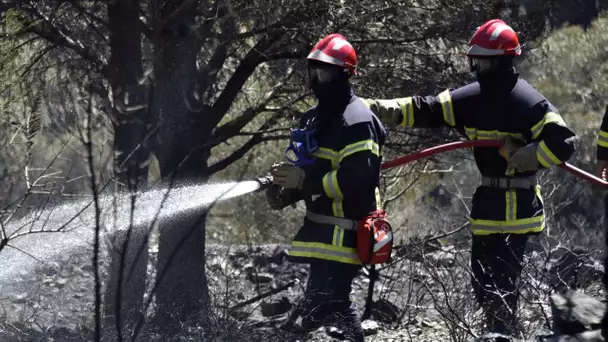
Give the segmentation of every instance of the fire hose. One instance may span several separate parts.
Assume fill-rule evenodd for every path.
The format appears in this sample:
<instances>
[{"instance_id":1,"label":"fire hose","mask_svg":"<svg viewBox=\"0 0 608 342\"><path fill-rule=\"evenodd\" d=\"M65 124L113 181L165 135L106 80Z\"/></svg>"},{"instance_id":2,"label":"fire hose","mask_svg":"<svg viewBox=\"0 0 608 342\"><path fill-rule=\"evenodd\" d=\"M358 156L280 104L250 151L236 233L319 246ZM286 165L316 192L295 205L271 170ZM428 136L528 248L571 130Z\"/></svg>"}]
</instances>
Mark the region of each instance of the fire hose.
<instances>
[{"instance_id":1,"label":"fire hose","mask_svg":"<svg viewBox=\"0 0 608 342\"><path fill-rule=\"evenodd\" d=\"M434 155L449 151L477 147L494 147L499 148L504 144L504 140L470 140L468 141L458 141L435 146L382 163L381 168L383 170L392 168L406 164L410 162L414 161ZM577 177L593 184L608 188L608 182L568 163L562 163L557 166L572 174ZM272 185L272 178L268 176L256 179L260 184L259 191L263 190Z\"/></svg>"},{"instance_id":2,"label":"fire hose","mask_svg":"<svg viewBox=\"0 0 608 342\"><path fill-rule=\"evenodd\" d=\"M461 141L453 142L436 146L419 151L415 153L400 157L386 162L381 165L381 169L389 169L398 166L430 156L448 151L476 147L500 147L504 144L504 140L471 140L467 141ZM599 185L605 188L608 188L608 182L572 165L564 163L556 165L577 177L596 185Z\"/></svg>"}]
</instances>

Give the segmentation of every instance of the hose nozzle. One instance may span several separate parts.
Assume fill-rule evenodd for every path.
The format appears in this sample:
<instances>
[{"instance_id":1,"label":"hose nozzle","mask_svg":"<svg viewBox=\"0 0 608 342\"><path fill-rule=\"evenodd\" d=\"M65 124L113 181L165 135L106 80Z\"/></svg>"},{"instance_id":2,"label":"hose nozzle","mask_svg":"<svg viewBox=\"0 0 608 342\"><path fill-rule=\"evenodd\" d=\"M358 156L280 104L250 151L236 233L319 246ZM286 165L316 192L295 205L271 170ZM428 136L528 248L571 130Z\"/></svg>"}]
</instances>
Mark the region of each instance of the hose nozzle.
<instances>
[{"instance_id":1,"label":"hose nozzle","mask_svg":"<svg viewBox=\"0 0 608 342\"><path fill-rule=\"evenodd\" d=\"M260 185L257 191L263 191L273 185L273 180L272 176L263 176L265 177L260 177L255 179Z\"/></svg>"}]
</instances>

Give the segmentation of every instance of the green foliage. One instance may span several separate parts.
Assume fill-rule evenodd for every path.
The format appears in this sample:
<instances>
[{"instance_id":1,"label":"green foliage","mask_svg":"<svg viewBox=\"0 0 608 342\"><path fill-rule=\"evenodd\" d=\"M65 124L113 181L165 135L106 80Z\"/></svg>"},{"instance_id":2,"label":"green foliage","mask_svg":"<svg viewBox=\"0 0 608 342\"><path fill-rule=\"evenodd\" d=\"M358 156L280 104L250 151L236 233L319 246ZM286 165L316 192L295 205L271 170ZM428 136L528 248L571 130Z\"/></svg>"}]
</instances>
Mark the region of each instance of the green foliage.
<instances>
[{"instance_id":1,"label":"green foliage","mask_svg":"<svg viewBox=\"0 0 608 342\"><path fill-rule=\"evenodd\" d=\"M537 53L541 57L532 65L527 65L526 69L531 81L560 111L567 123L576 129L579 134L587 134L596 135L604 108L608 101L606 97L608 93L608 48L608 12L597 18L586 32L580 26L570 26L554 32L544 41Z\"/></svg>"},{"instance_id":2,"label":"green foliage","mask_svg":"<svg viewBox=\"0 0 608 342\"><path fill-rule=\"evenodd\" d=\"M590 172L594 172L596 141L605 107L608 103L608 48L608 13L603 13L586 31L578 26L567 26L553 32L544 40L535 53L536 57L522 66L522 74L555 105L566 122L577 134L579 138L575 155L569 162ZM600 199L603 193L589 184L560 170L556 170L550 174L544 187L550 209L550 224L554 227L562 227L571 232L569 236L570 243L589 246L597 245L600 240L588 232L599 231L603 211ZM552 230L552 235L559 236L564 233L564 229Z\"/></svg>"}]
</instances>

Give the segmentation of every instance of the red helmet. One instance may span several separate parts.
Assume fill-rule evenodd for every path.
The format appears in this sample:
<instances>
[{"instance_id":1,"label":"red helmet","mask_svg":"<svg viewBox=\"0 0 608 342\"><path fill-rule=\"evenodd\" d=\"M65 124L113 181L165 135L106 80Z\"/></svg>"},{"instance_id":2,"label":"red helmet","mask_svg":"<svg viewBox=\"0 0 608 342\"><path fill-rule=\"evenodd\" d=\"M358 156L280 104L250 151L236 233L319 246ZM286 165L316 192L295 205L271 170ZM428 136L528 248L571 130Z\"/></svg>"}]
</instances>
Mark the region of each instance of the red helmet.
<instances>
[{"instance_id":1,"label":"red helmet","mask_svg":"<svg viewBox=\"0 0 608 342\"><path fill-rule=\"evenodd\" d=\"M343 35L335 33L326 36L316 44L306 59L320 61L326 63L343 67L347 69L352 74L358 74L357 69L357 58L356 51Z\"/></svg>"},{"instance_id":2,"label":"red helmet","mask_svg":"<svg viewBox=\"0 0 608 342\"><path fill-rule=\"evenodd\" d=\"M521 55L521 49L518 37L515 31L503 21L499 19L493 19L478 27L469 43L470 48L467 52L467 56L472 57L486 57L506 55L515 56Z\"/></svg>"}]
</instances>

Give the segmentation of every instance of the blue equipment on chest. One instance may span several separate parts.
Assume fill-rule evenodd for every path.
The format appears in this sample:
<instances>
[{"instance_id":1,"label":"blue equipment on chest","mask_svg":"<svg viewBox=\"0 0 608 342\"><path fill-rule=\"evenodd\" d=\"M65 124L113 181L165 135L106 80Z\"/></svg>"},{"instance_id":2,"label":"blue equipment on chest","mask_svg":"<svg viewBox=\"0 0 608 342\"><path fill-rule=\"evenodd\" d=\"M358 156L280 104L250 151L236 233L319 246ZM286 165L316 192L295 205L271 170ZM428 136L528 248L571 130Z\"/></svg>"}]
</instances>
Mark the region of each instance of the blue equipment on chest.
<instances>
[{"instance_id":1,"label":"blue equipment on chest","mask_svg":"<svg viewBox=\"0 0 608 342\"><path fill-rule=\"evenodd\" d=\"M319 146L314 136L315 134L315 128L306 128L302 129L293 129L291 130L289 146L285 149L285 156L287 160L298 166L305 165L309 165L314 163L315 159L314 153L318 150Z\"/></svg>"}]
</instances>

